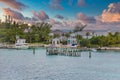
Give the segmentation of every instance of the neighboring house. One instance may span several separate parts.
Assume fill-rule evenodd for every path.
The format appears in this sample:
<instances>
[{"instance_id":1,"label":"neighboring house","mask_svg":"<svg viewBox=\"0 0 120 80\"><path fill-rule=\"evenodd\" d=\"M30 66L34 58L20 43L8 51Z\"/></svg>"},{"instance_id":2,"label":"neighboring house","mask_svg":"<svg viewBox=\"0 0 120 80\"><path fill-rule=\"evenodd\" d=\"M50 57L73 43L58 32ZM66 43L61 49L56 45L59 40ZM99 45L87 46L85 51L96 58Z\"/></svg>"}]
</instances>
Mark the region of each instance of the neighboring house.
<instances>
[{"instance_id":1,"label":"neighboring house","mask_svg":"<svg viewBox=\"0 0 120 80\"><path fill-rule=\"evenodd\" d=\"M108 34L108 32L106 31L104 32L96 32L95 31L94 36L103 36L101 35L107 36Z\"/></svg>"},{"instance_id":2,"label":"neighboring house","mask_svg":"<svg viewBox=\"0 0 120 80\"><path fill-rule=\"evenodd\" d=\"M72 47L77 45L77 42L76 35L77 34L74 33L70 34L70 36L67 41L68 45Z\"/></svg>"},{"instance_id":3,"label":"neighboring house","mask_svg":"<svg viewBox=\"0 0 120 80\"><path fill-rule=\"evenodd\" d=\"M52 39L52 45L56 46L54 47L58 47L62 44L60 44L60 39L59 38L56 38Z\"/></svg>"},{"instance_id":4,"label":"neighboring house","mask_svg":"<svg viewBox=\"0 0 120 80\"><path fill-rule=\"evenodd\" d=\"M77 39L75 38L68 38L67 42L69 46L73 47L77 46Z\"/></svg>"},{"instance_id":5,"label":"neighboring house","mask_svg":"<svg viewBox=\"0 0 120 80\"><path fill-rule=\"evenodd\" d=\"M67 46L72 47L76 47L77 45L77 39L75 38L69 37L71 38L66 38L67 44ZM60 47L62 45L61 42L60 38L56 38L52 39L52 46L56 47Z\"/></svg>"},{"instance_id":6,"label":"neighboring house","mask_svg":"<svg viewBox=\"0 0 120 80\"><path fill-rule=\"evenodd\" d=\"M107 36L109 32L109 31L106 30L100 31L99 30L97 31L85 30L87 31L83 31L75 33L77 36L77 34L82 36L83 38L87 38L88 37L88 39L92 38L94 36L103 36L101 35L106 36ZM87 37L86 33L89 32L89 34ZM115 32L110 32L113 33Z\"/></svg>"},{"instance_id":7,"label":"neighboring house","mask_svg":"<svg viewBox=\"0 0 120 80\"><path fill-rule=\"evenodd\" d=\"M89 30L85 30L83 31L77 32L70 34L72 35L76 35L74 36L79 35L80 35L84 38L88 38L89 39L93 37L94 36L103 36L101 35L107 36L108 32L109 31L93 31ZM89 35L86 34L89 33Z\"/></svg>"}]
</instances>

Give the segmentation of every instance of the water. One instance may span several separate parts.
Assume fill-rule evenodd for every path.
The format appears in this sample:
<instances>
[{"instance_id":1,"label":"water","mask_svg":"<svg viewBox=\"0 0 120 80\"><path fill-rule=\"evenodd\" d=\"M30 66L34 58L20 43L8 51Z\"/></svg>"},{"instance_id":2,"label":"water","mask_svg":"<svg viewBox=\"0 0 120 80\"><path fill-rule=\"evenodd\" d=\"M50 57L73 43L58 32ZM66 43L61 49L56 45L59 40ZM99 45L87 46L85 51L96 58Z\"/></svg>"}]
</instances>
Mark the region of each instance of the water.
<instances>
[{"instance_id":1,"label":"water","mask_svg":"<svg viewBox=\"0 0 120 80\"><path fill-rule=\"evenodd\" d=\"M120 52L111 51L93 52L92 51L92 56L93 57L89 58L88 52L82 52L81 57L77 57L61 56L46 56L45 52L46 53L44 48L40 48L42 49L36 49L36 53L34 55L32 50L18 50L0 49L0 80L120 80Z\"/></svg>"}]
</instances>

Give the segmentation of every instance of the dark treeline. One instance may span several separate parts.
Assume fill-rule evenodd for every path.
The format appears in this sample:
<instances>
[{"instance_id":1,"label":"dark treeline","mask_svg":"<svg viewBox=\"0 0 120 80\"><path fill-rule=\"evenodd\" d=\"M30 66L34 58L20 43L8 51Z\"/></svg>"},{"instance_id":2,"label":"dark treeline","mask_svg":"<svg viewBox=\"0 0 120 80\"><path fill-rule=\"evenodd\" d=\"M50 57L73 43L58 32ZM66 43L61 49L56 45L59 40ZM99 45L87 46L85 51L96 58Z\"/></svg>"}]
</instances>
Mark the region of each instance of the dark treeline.
<instances>
[{"instance_id":1,"label":"dark treeline","mask_svg":"<svg viewBox=\"0 0 120 80\"><path fill-rule=\"evenodd\" d=\"M2 42L15 43L17 35L18 36L20 37L18 38L26 39L27 43L39 42L46 43L49 39L49 37L50 39L49 34L51 30L50 28L52 27L50 24L42 22L43 23L37 23L36 25L28 26L28 24L21 24L23 23L19 24L15 22L11 23L0 23L0 42Z\"/></svg>"}]
</instances>

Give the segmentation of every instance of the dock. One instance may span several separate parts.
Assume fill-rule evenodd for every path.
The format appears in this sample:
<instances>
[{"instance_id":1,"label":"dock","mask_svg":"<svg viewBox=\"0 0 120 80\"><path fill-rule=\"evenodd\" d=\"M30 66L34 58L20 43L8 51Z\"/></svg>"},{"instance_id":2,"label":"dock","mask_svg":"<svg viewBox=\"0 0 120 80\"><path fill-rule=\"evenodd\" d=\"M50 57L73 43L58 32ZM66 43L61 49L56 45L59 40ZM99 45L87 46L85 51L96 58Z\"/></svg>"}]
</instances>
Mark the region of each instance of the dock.
<instances>
[{"instance_id":1,"label":"dock","mask_svg":"<svg viewBox=\"0 0 120 80\"><path fill-rule=\"evenodd\" d=\"M50 48L46 48L46 55L58 55L69 56L73 56L77 57L81 56L80 50L76 48L63 48L53 47L55 48L48 47Z\"/></svg>"}]
</instances>

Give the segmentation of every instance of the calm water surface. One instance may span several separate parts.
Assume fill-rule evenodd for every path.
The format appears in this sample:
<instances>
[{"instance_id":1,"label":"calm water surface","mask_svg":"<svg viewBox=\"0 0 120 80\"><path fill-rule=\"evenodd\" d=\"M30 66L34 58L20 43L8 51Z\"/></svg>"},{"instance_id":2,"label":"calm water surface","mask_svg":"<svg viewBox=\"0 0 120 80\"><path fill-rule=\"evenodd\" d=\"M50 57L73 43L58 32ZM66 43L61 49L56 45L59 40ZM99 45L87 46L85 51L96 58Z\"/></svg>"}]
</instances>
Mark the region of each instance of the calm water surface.
<instances>
[{"instance_id":1,"label":"calm water surface","mask_svg":"<svg viewBox=\"0 0 120 80\"><path fill-rule=\"evenodd\" d=\"M82 52L82 53L81 57L77 57L61 56L46 56L46 54L45 49L41 48L42 49L36 49L36 54L31 53L34 51L30 50L14 50L0 49L0 80L120 80L120 52L110 51L104 52L106 51L98 52L92 52L92 57L90 58L88 57L88 53L90 52Z\"/></svg>"}]
</instances>

